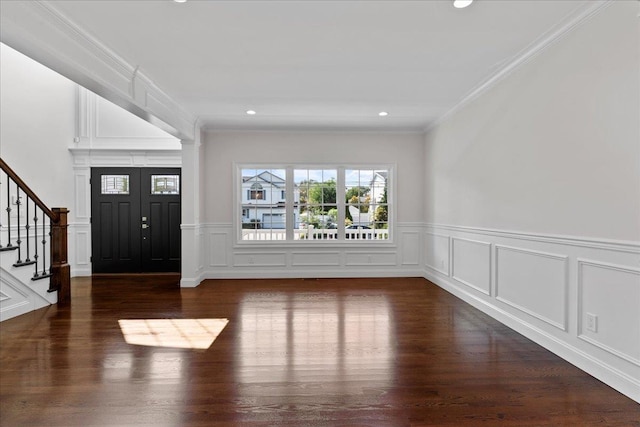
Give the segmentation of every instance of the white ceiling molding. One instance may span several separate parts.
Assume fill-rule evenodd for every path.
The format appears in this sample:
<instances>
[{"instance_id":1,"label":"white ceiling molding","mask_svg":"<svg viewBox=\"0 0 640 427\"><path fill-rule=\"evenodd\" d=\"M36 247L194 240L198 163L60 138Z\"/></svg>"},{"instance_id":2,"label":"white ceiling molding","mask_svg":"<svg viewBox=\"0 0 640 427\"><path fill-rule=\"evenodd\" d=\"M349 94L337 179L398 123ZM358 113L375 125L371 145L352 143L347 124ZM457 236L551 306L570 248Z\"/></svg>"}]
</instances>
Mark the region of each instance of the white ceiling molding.
<instances>
[{"instance_id":1,"label":"white ceiling molding","mask_svg":"<svg viewBox=\"0 0 640 427\"><path fill-rule=\"evenodd\" d=\"M469 92L461 101L439 118L425 127L424 132L427 133L445 121L455 113L490 89L519 68L527 63L539 54L592 17L612 4L614 0L597 0L576 13L573 13L568 16L560 23L542 35L519 53L512 60L483 82Z\"/></svg>"},{"instance_id":2,"label":"white ceiling molding","mask_svg":"<svg viewBox=\"0 0 640 427\"><path fill-rule=\"evenodd\" d=\"M86 88L181 139L192 140L194 136L194 125L196 118L186 111L141 71L127 62L92 36L69 20L46 1L2 2L2 12L0 16L0 41L8 45Z\"/></svg>"}]
</instances>

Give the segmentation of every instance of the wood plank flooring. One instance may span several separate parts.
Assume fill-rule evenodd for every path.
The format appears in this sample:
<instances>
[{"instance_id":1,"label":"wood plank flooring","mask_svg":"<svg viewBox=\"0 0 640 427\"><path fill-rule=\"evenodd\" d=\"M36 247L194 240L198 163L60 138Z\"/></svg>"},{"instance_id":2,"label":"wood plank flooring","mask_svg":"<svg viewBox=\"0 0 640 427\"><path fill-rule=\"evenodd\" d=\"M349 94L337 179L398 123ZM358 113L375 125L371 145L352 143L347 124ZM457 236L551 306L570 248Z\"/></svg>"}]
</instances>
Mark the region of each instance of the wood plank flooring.
<instances>
[{"instance_id":1,"label":"wood plank flooring","mask_svg":"<svg viewBox=\"0 0 640 427\"><path fill-rule=\"evenodd\" d=\"M423 279L408 278L289 280L211 280L194 289L179 289L175 275L122 277L78 278L72 281L72 305L67 308L54 306L0 323L0 424L4 426L402 426L640 426L640 405ZM218 331L203 319L228 319L228 323L209 347L205 348Z\"/></svg>"}]
</instances>

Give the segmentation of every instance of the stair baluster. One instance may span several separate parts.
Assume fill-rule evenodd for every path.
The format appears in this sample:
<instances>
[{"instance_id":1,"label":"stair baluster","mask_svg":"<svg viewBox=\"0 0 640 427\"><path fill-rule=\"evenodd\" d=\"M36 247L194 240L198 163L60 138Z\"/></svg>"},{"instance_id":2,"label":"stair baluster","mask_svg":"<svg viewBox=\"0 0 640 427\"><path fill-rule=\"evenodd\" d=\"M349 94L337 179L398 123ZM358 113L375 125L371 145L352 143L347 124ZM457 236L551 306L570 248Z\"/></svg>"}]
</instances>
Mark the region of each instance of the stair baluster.
<instances>
[{"instance_id":1,"label":"stair baluster","mask_svg":"<svg viewBox=\"0 0 640 427\"><path fill-rule=\"evenodd\" d=\"M11 240L11 211L12 211L11 207L10 198L10 181L11 180L7 179L7 205L6 209L7 215L7 230L8 242L6 246L6 248L13 248L13 246Z\"/></svg>"},{"instance_id":2,"label":"stair baluster","mask_svg":"<svg viewBox=\"0 0 640 427\"><path fill-rule=\"evenodd\" d=\"M8 165L0 157L0 168L3 173L1 178L7 177L6 187L0 183L0 190L6 188L6 208L2 206L6 212L6 226L0 223L0 251L16 251L17 259L13 266L18 267L34 264L34 272L31 280L50 278L48 292L58 292L58 304L66 304L70 303L70 269L67 258L68 253L67 240L67 220L68 210L64 208L48 208L40 199ZM12 229L11 218L14 211L16 212L16 227L14 227L17 237L16 241L12 242ZM15 183L15 197L12 204L11 182ZM3 237L6 232L6 245L2 247ZM22 242L27 244L22 248ZM34 253L30 253L33 247Z\"/></svg>"},{"instance_id":3,"label":"stair baluster","mask_svg":"<svg viewBox=\"0 0 640 427\"><path fill-rule=\"evenodd\" d=\"M30 258L30 253L29 232L30 228L29 221L29 199L27 198L25 203L26 211L26 222L25 227L26 235L25 239L26 247L26 253L25 264L31 264L32 262Z\"/></svg>"},{"instance_id":4,"label":"stair baluster","mask_svg":"<svg viewBox=\"0 0 640 427\"><path fill-rule=\"evenodd\" d=\"M34 246L35 252L34 256L35 264L35 271L33 277L34 280L38 278L39 278L38 261L39 256L38 253L38 229L37 224L38 226L38 220L37 209L34 208L34 215L33 219L34 223ZM37 205L34 200L34 205L38 206Z\"/></svg>"},{"instance_id":5,"label":"stair baluster","mask_svg":"<svg viewBox=\"0 0 640 427\"><path fill-rule=\"evenodd\" d=\"M42 221L42 252L43 268L42 273L39 277L45 277L47 276L46 267L46 243L45 218L45 213L43 210Z\"/></svg>"},{"instance_id":6,"label":"stair baluster","mask_svg":"<svg viewBox=\"0 0 640 427\"><path fill-rule=\"evenodd\" d=\"M18 184L16 182L16 197L15 202L17 214L17 238L16 242L17 246L17 255L18 259L14 265L15 267L19 266L23 264L22 257L21 242L22 244L21 237L21 225L20 220L21 215L20 208L21 204L20 189Z\"/></svg>"}]
</instances>

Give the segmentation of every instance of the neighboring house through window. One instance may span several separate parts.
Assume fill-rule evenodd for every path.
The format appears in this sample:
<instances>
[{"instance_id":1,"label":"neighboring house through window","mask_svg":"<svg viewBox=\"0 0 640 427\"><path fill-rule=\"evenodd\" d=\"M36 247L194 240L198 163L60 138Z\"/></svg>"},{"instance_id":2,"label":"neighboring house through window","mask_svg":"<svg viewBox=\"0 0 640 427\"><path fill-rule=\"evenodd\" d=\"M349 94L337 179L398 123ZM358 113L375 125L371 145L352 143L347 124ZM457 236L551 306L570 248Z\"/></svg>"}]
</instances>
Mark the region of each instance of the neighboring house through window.
<instances>
[{"instance_id":1,"label":"neighboring house through window","mask_svg":"<svg viewBox=\"0 0 640 427\"><path fill-rule=\"evenodd\" d=\"M285 181L286 171L282 169L242 169L242 230L261 230L260 235L266 240L277 240L276 236L283 234L279 232L273 230L284 230L286 223L286 209L285 205L286 193L286 185ZM254 232L254 236L258 234Z\"/></svg>"},{"instance_id":2,"label":"neighboring house through window","mask_svg":"<svg viewBox=\"0 0 640 427\"><path fill-rule=\"evenodd\" d=\"M249 197L248 195L248 199L253 200L261 200L265 199L265 193L261 184L256 182L251 185L251 189L248 191Z\"/></svg>"}]
</instances>

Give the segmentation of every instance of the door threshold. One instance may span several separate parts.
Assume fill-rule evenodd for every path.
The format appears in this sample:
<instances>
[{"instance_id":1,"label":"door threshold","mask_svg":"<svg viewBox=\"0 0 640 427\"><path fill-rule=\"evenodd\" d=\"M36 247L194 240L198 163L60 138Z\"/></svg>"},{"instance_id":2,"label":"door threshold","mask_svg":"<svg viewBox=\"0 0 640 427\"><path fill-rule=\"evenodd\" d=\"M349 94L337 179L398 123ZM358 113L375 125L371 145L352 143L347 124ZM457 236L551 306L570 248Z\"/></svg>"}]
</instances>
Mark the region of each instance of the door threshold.
<instances>
[{"instance_id":1,"label":"door threshold","mask_svg":"<svg viewBox=\"0 0 640 427\"><path fill-rule=\"evenodd\" d=\"M141 285L146 288L147 286L154 287L158 286L163 287L179 287L180 285L181 273L176 273L159 272L157 273L102 273L92 274L91 278L94 285L108 285L115 282L119 283L128 282L134 285Z\"/></svg>"},{"instance_id":2,"label":"door threshold","mask_svg":"<svg viewBox=\"0 0 640 427\"><path fill-rule=\"evenodd\" d=\"M182 273L176 272L143 272L141 273L92 273L91 277L96 278L107 278L138 277L161 276L165 277L168 276L175 276L180 277Z\"/></svg>"}]
</instances>

